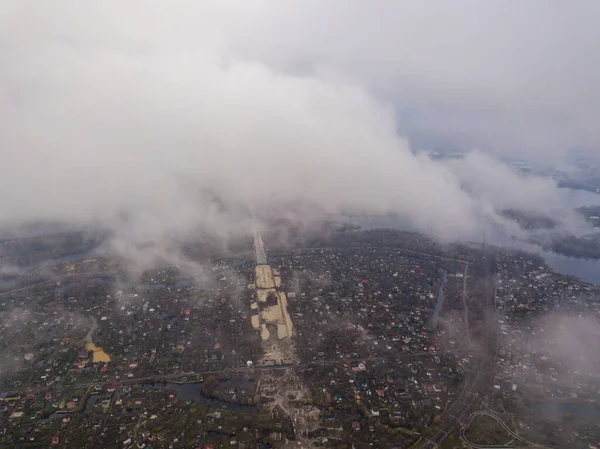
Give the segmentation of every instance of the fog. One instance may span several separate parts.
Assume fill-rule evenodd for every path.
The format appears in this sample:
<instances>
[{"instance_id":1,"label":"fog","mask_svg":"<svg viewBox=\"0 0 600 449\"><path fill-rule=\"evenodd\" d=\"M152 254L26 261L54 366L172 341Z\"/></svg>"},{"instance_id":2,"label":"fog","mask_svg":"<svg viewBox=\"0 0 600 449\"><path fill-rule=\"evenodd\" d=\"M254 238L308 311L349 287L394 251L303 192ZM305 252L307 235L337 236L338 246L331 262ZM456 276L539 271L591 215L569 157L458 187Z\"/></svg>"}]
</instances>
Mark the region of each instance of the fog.
<instances>
[{"instance_id":1,"label":"fog","mask_svg":"<svg viewBox=\"0 0 600 449\"><path fill-rule=\"evenodd\" d=\"M202 233L222 240L251 231L251 222L284 215L301 225L310 220L354 214L393 214L417 229L448 239L479 237L482 223L505 223L497 211L511 207L547 212L563 208L553 181L519 175L499 160L508 155L562 162L569 148L597 151L599 114L598 55L592 48L600 32L595 27L599 6L590 2L531 2L517 10L501 2L436 4L405 2L314 2L222 1L130 4L108 1L92 5L71 1L44 2L4 1L0 7L0 92L0 162L0 225L17 226L36 220L99 226L114 231L113 249L132 255L131 244L155 241L162 257L168 241ZM441 145L470 153L465 159L450 162L431 159L425 152ZM432 147L419 147L425 135Z\"/></svg>"}]
</instances>

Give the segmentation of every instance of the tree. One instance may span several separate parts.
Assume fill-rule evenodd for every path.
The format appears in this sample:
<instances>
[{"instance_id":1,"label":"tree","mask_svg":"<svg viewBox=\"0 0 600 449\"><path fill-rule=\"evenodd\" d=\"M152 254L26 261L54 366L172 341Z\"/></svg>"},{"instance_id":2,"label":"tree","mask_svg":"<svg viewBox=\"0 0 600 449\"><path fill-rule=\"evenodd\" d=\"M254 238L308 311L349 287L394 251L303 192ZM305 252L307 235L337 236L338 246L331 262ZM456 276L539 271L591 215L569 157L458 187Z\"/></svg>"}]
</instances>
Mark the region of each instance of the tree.
<instances>
[{"instance_id":1,"label":"tree","mask_svg":"<svg viewBox=\"0 0 600 449\"><path fill-rule=\"evenodd\" d=\"M213 375L209 375L204 381L201 385L200 390L203 395L210 397L214 397L219 386L219 380Z\"/></svg>"}]
</instances>

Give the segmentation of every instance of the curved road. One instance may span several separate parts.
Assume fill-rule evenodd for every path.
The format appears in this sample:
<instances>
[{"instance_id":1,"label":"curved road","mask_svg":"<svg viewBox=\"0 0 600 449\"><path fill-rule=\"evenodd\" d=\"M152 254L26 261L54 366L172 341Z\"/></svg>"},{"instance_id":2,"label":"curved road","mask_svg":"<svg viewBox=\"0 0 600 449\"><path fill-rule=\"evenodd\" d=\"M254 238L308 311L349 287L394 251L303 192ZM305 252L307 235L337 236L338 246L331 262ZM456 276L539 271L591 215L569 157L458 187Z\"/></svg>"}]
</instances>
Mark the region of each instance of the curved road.
<instances>
[{"instance_id":1,"label":"curved road","mask_svg":"<svg viewBox=\"0 0 600 449\"><path fill-rule=\"evenodd\" d=\"M484 411L478 411L480 412L475 412L470 416L469 420L465 426L461 428L460 435L461 440L466 444L471 447L477 449L509 449L513 446L500 445L502 446L479 445L470 441L465 435L465 432L475 418L479 416L488 416L495 420L509 435L515 439L522 441L526 443L531 444L522 437L512 431L509 426L502 421L500 417L493 413Z\"/></svg>"}]
</instances>

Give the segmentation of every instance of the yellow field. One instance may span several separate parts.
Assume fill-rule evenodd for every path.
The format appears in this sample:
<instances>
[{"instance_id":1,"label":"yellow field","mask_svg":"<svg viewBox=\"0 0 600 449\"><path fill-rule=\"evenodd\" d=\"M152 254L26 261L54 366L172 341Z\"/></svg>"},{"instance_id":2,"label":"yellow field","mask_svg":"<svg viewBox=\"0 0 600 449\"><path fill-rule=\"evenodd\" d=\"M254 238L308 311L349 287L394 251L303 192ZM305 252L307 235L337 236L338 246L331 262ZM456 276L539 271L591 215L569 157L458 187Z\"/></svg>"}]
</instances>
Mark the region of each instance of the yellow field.
<instances>
[{"instance_id":1,"label":"yellow field","mask_svg":"<svg viewBox=\"0 0 600 449\"><path fill-rule=\"evenodd\" d=\"M95 363L99 362L103 362L107 363L111 361L111 359L109 355L105 353L102 347L97 346L92 343L87 343L85 347L85 349L89 351L93 351L93 362Z\"/></svg>"},{"instance_id":2,"label":"yellow field","mask_svg":"<svg viewBox=\"0 0 600 449\"><path fill-rule=\"evenodd\" d=\"M282 324L278 324L277 327L278 334L278 338L281 340L289 337L291 335L288 335L288 329L286 325Z\"/></svg>"},{"instance_id":3,"label":"yellow field","mask_svg":"<svg viewBox=\"0 0 600 449\"><path fill-rule=\"evenodd\" d=\"M282 288L282 282L279 270L273 269L268 264L263 264L255 266L255 284L257 295L257 301L251 304L252 311L258 309L259 315L252 315L252 324L255 329L261 328L261 337L263 341L269 341L271 334L266 326L268 324L277 326L277 339L282 340L292 337L293 331L293 327L291 319L287 309L287 299L284 292L277 292L276 288ZM278 304L264 308L267 298L271 295L278 297Z\"/></svg>"},{"instance_id":4,"label":"yellow field","mask_svg":"<svg viewBox=\"0 0 600 449\"><path fill-rule=\"evenodd\" d=\"M257 292L258 302L262 303L266 302L269 295L277 295L276 290L272 289L259 289L261 290L257 290Z\"/></svg>"},{"instance_id":5,"label":"yellow field","mask_svg":"<svg viewBox=\"0 0 600 449\"><path fill-rule=\"evenodd\" d=\"M283 323L283 319L281 309L278 304L273 306L267 307L262 310L262 317L265 321L269 323L276 324Z\"/></svg>"},{"instance_id":6,"label":"yellow field","mask_svg":"<svg viewBox=\"0 0 600 449\"><path fill-rule=\"evenodd\" d=\"M262 324L262 328L261 335L262 340L265 341L269 340L270 336L270 333L265 324Z\"/></svg>"},{"instance_id":7,"label":"yellow field","mask_svg":"<svg viewBox=\"0 0 600 449\"><path fill-rule=\"evenodd\" d=\"M287 298L284 292L279 292L280 303L280 307L282 314L283 321L287 328L288 336L292 338L293 330L293 323L289 314L288 309L288 305Z\"/></svg>"},{"instance_id":8,"label":"yellow field","mask_svg":"<svg viewBox=\"0 0 600 449\"><path fill-rule=\"evenodd\" d=\"M257 315L252 315L251 317L251 321L252 325L255 329L259 329L260 326L259 321L259 316Z\"/></svg>"}]
</instances>

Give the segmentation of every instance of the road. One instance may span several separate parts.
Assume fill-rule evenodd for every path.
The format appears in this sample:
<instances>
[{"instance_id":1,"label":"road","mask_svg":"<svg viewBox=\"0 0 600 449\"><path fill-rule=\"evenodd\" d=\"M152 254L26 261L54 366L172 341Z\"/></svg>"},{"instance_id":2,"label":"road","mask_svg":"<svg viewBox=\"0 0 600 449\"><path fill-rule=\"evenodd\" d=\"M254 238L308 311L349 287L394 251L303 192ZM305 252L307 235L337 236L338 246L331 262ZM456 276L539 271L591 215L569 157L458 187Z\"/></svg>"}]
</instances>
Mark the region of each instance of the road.
<instances>
[{"instance_id":1,"label":"road","mask_svg":"<svg viewBox=\"0 0 600 449\"><path fill-rule=\"evenodd\" d=\"M466 438L465 433L467 429L471 424L474 419L478 416L488 416L495 420L509 435L515 439L525 442L526 440L517 434L512 431L509 426L504 423L496 414L490 412L482 411L472 413L469 420L463 428L461 428L460 436L462 441L469 446L477 449L488 448L492 447L502 449L511 447L507 446L495 446L479 445L470 441Z\"/></svg>"},{"instance_id":2,"label":"road","mask_svg":"<svg viewBox=\"0 0 600 449\"><path fill-rule=\"evenodd\" d=\"M469 334L469 330L468 305L466 300L467 294L467 286L468 268L470 264L466 263L463 275L463 285L462 300L464 316L465 327L468 335Z\"/></svg>"},{"instance_id":3,"label":"road","mask_svg":"<svg viewBox=\"0 0 600 449\"><path fill-rule=\"evenodd\" d=\"M257 232L255 232L254 237L254 245L256 264L259 265L263 265L267 264L267 260L266 253L263 240L261 235Z\"/></svg>"},{"instance_id":4,"label":"road","mask_svg":"<svg viewBox=\"0 0 600 449\"><path fill-rule=\"evenodd\" d=\"M464 388L460 395L446 411L441 414L443 423L432 437L424 439L421 448L426 449L435 449L460 425L464 425L469 417L471 408L479 392L483 388L493 375L495 369L494 354L490 344L492 333L495 298L495 280L490 265L492 261L488 254L487 245L484 239L484 249L482 261L484 267L485 303L484 313L485 327L485 335L483 341L484 352L478 354L476 366L465 380Z\"/></svg>"}]
</instances>

